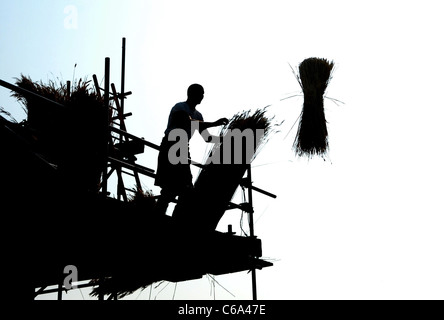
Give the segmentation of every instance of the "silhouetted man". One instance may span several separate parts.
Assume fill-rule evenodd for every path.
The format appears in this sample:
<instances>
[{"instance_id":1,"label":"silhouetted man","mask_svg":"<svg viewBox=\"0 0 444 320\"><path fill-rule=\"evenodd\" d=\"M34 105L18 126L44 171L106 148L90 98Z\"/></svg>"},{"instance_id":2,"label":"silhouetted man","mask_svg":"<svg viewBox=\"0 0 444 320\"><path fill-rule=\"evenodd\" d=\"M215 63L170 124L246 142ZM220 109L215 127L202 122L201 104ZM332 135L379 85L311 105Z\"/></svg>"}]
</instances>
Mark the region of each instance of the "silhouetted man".
<instances>
[{"instance_id":1,"label":"silhouetted man","mask_svg":"<svg viewBox=\"0 0 444 320\"><path fill-rule=\"evenodd\" d=\"M194 128L198 128L199 132L204 138L206 142L211 142L206 140L210 135L205 131L209 128L227 124L229 119L222 118L214 122L205 122L201 113L196 110L196 106L203 100L204 94L204 90L202 86L198 84L192 84L187 91L187 100L176 104L172 109L169 116L167 128L160 147L155 183L158 186L162 188L161 194L157 201L155 212L158 214L165 214L169 203L177 196L184 196L193 189L192 176L190 168L189 142L194 132ZM178 163L174 164L173 157L177 160L177 154L169 150L178 143L186 143L185 148L174 148L174 150L187 150L186 159L185 163ZM182 133L178 140L170 141L169 136L178 136L174 133Z\"/></svg>"}]
</instances>

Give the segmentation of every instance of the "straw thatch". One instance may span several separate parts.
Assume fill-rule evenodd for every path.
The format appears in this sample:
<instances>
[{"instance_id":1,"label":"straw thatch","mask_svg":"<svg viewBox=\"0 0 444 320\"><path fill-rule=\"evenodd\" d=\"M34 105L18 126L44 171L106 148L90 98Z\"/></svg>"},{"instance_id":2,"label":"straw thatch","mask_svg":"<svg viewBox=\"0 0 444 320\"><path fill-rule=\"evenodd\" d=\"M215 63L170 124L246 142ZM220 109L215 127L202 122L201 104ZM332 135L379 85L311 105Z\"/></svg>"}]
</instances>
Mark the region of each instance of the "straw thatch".
<instances>
[{"instance_id":1,"label":"straw thatch","mask_svg":"<svg viewBox=\"0 0 444 320\"><path fill-rule=\"evenodd\" d=\"M253 113L246 111L236 114L222 130L220 136L222 138L220 142L215 144L209 154L204 168L200 172L195 183L194 190L185 197L181 197L173 213L173 217L179 221L200 230L214 230L226 210L228 205L246 172L248 166L258 153L260 149L266 142L270 134L273 130L272 117L271 119L266 116L266 108L257 110ZM233 147L234 143L227 144L226 136L235 129L239 129L241 133L250 128L254 134L254 146L248 146L244 143L241 150ZM241 151L243 153L241 162L236 164L235 160ZM254 147L252 154L248 154L247 149ZM229 163L223 161L229 159Z\"/></svg>"},{"instance_id":2,"label":"straw thatch","mask_svg":"<svg viewBox=\"0 0 444 320\"><path fill-rule=\"evenodd\" d=\"M64 108L54 105L46 101L32 96L15 92L11 95L22 103L27 114L27 119L21 124L29 131L30 141L34 147L35 152L40 154L57 167L69 183L72 188L93 191L98 191L99 182L106 150L107 133L106 128L106 111L103 100L89 86L90 81L85 81L81 79L70 88L65 84L51 81L47 84L32 81L31 77L22 76L16 79L17 86L37 94L43 97L63 105Z\"/></svg>"},{"instance_id":3,"label":"straw thatch","mask_svg":"<svg viewBox=\"0 0 444 320\"><path fill-rule=\"evenodd\" d=\"M0 116L2 115L6 115L4 116L8 117L8 121L10 121L12 123L17 124L17 122L9 112L7 111L2 107L0 107Z\"/></svg>"},{"instance_id":4,"label":"straw thatch","mask_svg":"<svg viewBox=\"0 0 444 320\"><path fill-rule=\"evenodd\" d=\"M293 144L293 148L298 156L306 155L310 157L314 155L324 155L328 150L328 133L324 110L324 94L331 78L331 74L334 64L325 59L317 58L308 58L299 65L299 70L298 81L303 91L304 97L304 102L302 111L300 117L299 125L297 134Z\"/></svg>"},{"instance_id":5,"label":"straw thatch","mask_svg":"<svg viewBox=\"0 0 444 320\"><path fill-rule=\"evenodd\" d=\"M148 275L142 270L135 268L137 270L132 270L133 274L125 273L119 273L112 277L108 277L101 279L93 279L88 283L93 286L94 286L90 294L91 297L97 297L101 294L106 295L116 295L117 299L121 299L139 290L143 290L157 281L155 278L150 278L149 273Z\"/></svg>"},{"instance_id":6,"label":"straw thatch","mask_svg":"<svg viewBox=\"0 0 444 320\"><path fill-rule=\"evenodd\" d=\"M137 208L138 212L143 212L141 213L145 214L153 212L156 203L156 199L154 195L151 190L144 190L136 186L136 187L132 188L132 194L129 195L128 200L130 204Z\"/></svg>"}]
</instances>

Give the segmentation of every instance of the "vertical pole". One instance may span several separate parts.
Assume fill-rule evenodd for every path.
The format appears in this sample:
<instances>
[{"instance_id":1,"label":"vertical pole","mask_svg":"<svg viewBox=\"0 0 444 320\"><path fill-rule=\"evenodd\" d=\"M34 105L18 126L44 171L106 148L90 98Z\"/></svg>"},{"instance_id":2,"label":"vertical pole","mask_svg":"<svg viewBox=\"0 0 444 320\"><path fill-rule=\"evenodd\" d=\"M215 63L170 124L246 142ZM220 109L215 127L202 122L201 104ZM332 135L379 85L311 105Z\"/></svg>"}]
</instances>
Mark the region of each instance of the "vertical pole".
<instances>
[{"instance_id":1,"label":"vertical pole","mask_svg":"<svg viewBox=\"0 0 444 320\"><path fill-rule=\"evenodd\" d=\"M60 282L58 286L57 296L57 300L60 300L58 301L62 300L62 289L63 291L62 286L62 285Z\"/></svg>"},{"instance_id":2,"label":"vertical pole","mask_svg":"<svg viewBox=\"0 0 444 320\"><path fill-rule=\"evenodd\" d=\"M58 285L57 296L57 300L62 300L63 288L63 280L65 280L61 277L59 282Z\"/></svg>"},{"instance_id":3,"label":"vertical pole","mask_svg":"<svg viewBox=\"0 0 444 320\"><path fill-rule=\"evenodd\" d=\"M103 279L102 275L99 279L99 289L98 300L100 301L104 301L104 294L102 286L103 284Z\"/></svg>"},{"instance_id":4,"label":"vertical pole","mask_svg":"<svg viewBox=\"0 0 444 320\"><path fill-rule=\"evenodd\" d=\"M105 77L104 100L104 122L105 127L104 128L106 136L105 139L106 146L105 153L102 180L102 192L105 198L107 195L107 174L108 158L109 136L110 135L109 128L109 97L110 75L110 58L106 56L105 61Z\"/></svg>"},{"instance_id":5,"label":"vertical pole","mask_svg":"<svg viewBox=\"0 0 444 320\"><path fill-rule=\"evenodd\" d=\"M251 164L249 164L248 167L247 171L248 187L248 196L250 208L251 209L249 213L249 223L250 233L250 237L255 237L254 232L253 213L253 208L252 189L251 168Z\"/></svg>"},{"instance_id":6,"label":"vertical pole","mask_svg":"<svg viewBox=\"0 0 444 320\"><path fill-rule=\"evenodd\" d=\"M96 91L97 96L100 98L101 98L101 94L99 84L97 78L98 77L94 74L92 75Z\"/></svg>"},{"instance_id":7,"label":"vertical pole","mask_svg":"<svg viewBox=\"0 0 444 320\"><path fill-rule=\"evenodd\" d=\"M251 164L248 164L247 174L248 184L248 196L250 208L249 217L250 238L255 238L254 231L253 209L252 189L251 168ZM253 301L257 301L257 292L256 273L256 269L255 267L251 270L252 276L252 289Z\"/></svg>"},{"instance_id":8,"label":"vertical pole","mask_svg":"<svg viewBox=\"0 0 444 320\"><path fill-rule=\"evenodd\" d=\"M110 58L106 56L105 61L105 77L104 100L104 113L105 111L104 119L105 123L106 141L105 159L103 176L102 181L102 191L105 198L107 197L107 172L108 160L109 148L110 132L109 128L110 122L109 101L110 87ZM104 298L104 294L102 288L103 281L103 277L100 277L99 284L99 289L100 287L99 293L98 300L103 302Z\"/></svg>"},{"instance_id":9,"label":"vertical pole","mask_svg":"<svg viewBox=\"0 0 444 320\"><path fill-rule=\"evenodd\" d=\"M124 106L125 80L125 65L126 45L126 38L122 38L122 61L121 80L121 100L120 107L121 105L122 116L124 113Z\"/></svg>"},{"instance_id":10,"label":"vertical pole","mask_svg":"<svg viewBox=\"0 0 444 320\"><path fill-rule=\"evenodd\" d=\"M125 96L124 98L125 88L125 59L126 43L126 39L124 36L122 39L122 52L121 75L121 88L120 95L121 93L120 105L119 109L118 102L118 98L116 101L116 107L120 117L120 129L126 131L123 115L124 115L124 102ZM124 190L123 180L121 176L121 170L119 167L118 171L119 179L118 185L118 189L120 189L120 192L118 192L118 195L119 201L122 194L126 203L127 199L125 188ZM120 133L120 142L122 143L124 137ZM113 86L113 91L117 91L114 88ZM125 135L125 140L128 140L126 136Z\"/></svg>"}]
</instances>

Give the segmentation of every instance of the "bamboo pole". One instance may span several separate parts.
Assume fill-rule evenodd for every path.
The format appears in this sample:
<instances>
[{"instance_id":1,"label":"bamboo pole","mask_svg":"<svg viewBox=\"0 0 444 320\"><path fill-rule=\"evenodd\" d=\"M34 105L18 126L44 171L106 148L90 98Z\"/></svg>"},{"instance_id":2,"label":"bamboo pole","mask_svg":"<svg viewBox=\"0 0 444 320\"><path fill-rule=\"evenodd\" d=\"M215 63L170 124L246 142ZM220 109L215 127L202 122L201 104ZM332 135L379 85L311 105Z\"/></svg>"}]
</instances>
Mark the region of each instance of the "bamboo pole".
<instances>
[{"instance_id":1,"label":"bamboo pole","mask_svg":"<svg viewBox=\"0 0 444 320\"><path fill-rule=\"evenodd\" d=\"M126 45L126 38L122 38L122 61L121 80L121 103L120 103L122 114L124 114L124 104L125 94L124 96L125 90L125 65Z\"/></svg>"},{"instance_id":2,"label":"bamboo pole","mask_svg":"<svg viewBox=\"0 0 444 320\"><path fill-rule=\"evenodd\" d=\"M94 74L92 75L96 91L97 96L100 98L101 98L101 95L100 88L97 78L98 77Z\"/></svg>"},{"instance_id":3,"label":"bamboo pole","mask_svg":"<svg viewBox=\"0 0 444 320\"><path fill-rule=\"evenodd\" d=\"M106 121L105 125L106 137L105 156L103 168L102 183L102 192L105 198L107 195L107 172L109 148L109 138L110 133L109 128L109 114L108 110L109 106L109 97L110 75L110 58L106 56L105 61L105 77L104 100L104 121Z\"/></svg>"},{"instance_id":4,"label":"bamboo pole","mask_svg":"<svg viewBox=\"0 0 444 320\"><path fill-rule=\"evenodd\" d=\"M249 213L249 220L250 236L251 238L255 238L254 231L254 225L253 214L254 212L253 207L252 190L251 185L252 187L251 170L251 164L248 165L247 173L248 185L249 183L248 191L248 195L249 205L251 209ZM253 301L257 301L257 289L256 272L256 268L254 265L251 271L252 275L252 289Z\"/></svg>"}]
</instances>

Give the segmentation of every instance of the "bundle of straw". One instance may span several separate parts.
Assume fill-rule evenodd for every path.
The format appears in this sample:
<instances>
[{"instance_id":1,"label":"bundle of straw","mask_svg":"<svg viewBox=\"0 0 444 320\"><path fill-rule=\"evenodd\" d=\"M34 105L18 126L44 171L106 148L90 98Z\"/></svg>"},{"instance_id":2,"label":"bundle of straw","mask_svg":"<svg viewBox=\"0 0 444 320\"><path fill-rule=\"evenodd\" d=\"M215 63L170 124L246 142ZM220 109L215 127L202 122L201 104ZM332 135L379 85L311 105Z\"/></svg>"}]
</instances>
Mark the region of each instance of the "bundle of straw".
<instances>
[{"instance_id":1,"label":"bundle of straw","mask_svg":"<svg viewBox=\"0 0 444 320\"><path fill-rule=\"evenodd\" d=\"M331 78L331 74L334 64L325 59L317 58L308 58L299 65L299 74L297 77L299 83L303 91L304 97L303 108L300 117L299 125L297 134L293 144L293 148L298 156L306 155L310 157L314 155L324 155L328 150L328 134L324 110L324 105L323 96Z\"/></svg>"},{"instance_id":2,"label":"bundle of straw","mask_svg":"<svg viewBox=\"0 0 444 320\"><path fill-rule=\"evenodd\" d=\"M206 230L214 230L227 208L228 203L232 198L242 179L249 165L257 155L261 147L267 142L270 132L272 132L272 120L265 115L266 108L256 110L253 114L249 111L239 113L232 117L227 126L222 129L220 135L220 142L214 145L209 154L204 168L200 172L197 178L193 192L186 196L185 199L180 199L173 213L173 218L187 225ZM243 144L241 149L237 148L233 148L233 143L228 144L226 138L228 132L232 133L236 128L242 132L250 128L254 135L254 146ZM239 155L242 151L242 159L239 164ZM253 152L247 152L247 149L251 150L253 146Z\"/></svg>"},{"instance_id":3,"label":"bundle of straw","mask_svg":"<svg viewBox=\"0 0 444 320\"><path fill-rule=\"evenodd\" d=\"M97 191L104 158L107 138L107 130L102 119L106 119L106 112L103 99L97 95L89 86L90 81L80 80L73 84L71 88L60 82L59 84L51 80L46 84L32 81L30 77L22 76L15 81L17 86L64 105L65 108L55 107L51 104L31 96L15 92L11 95L24 105L27 115L27 119L22 125L31 132L33 138L31 141L36 151L53 164L57 165L60 170L72 184L83 189Z\"/></svg>"},{"instance_id":4,"label":"bundle of straw","mask_svg":"<svg viewBox=\"0 0 444 320\"><path fill-rule=\"evenodd\" d=\"M131 189L132 193L132 194L128 197L129 203L133 204L138 210L138 211L146 213L147 212L152 212L154 209L156 202L155 196L154 195L151 190L144 190L136 186Z\"/></svg>"}]
</instances>

